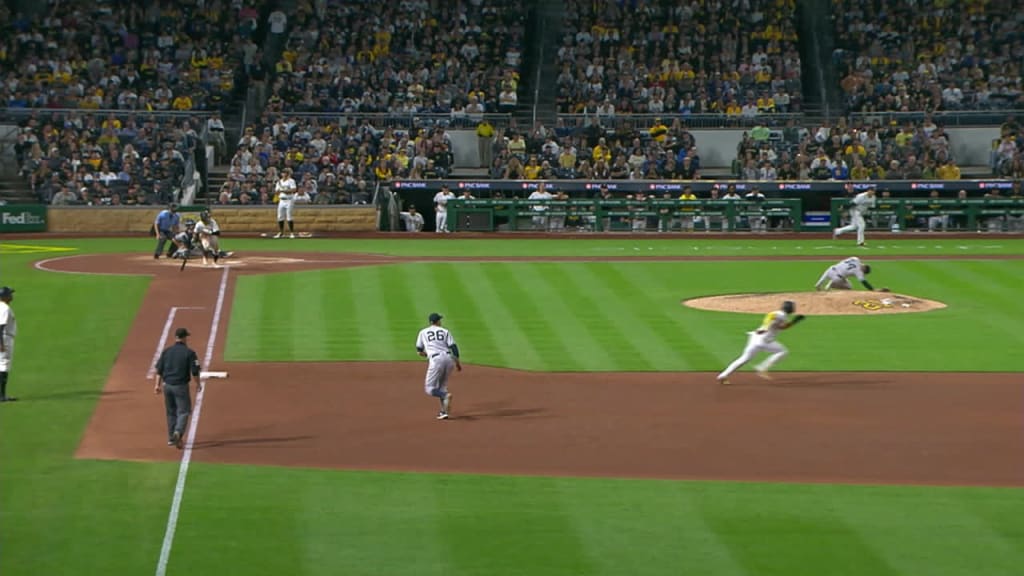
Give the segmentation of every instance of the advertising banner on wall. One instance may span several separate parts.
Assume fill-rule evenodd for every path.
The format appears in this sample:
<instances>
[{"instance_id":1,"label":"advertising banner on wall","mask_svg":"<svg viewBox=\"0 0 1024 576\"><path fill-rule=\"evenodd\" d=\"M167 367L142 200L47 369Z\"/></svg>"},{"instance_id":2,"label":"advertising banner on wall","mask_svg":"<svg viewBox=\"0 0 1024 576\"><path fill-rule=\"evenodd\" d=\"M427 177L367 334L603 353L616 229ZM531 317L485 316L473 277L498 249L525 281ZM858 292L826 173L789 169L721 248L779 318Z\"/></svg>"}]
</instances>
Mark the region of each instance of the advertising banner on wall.
<instances>
[{"instance_id":1,"label":"advertising banner on wall","mask_svg":"<svg viewBox=\"0 0 1024 576\"><path fill-rule=\"evenodd\" d=\"M47 228L47 205L0 205L0 233L37 232L45 232Z\"/></svg>"}]
</instances>

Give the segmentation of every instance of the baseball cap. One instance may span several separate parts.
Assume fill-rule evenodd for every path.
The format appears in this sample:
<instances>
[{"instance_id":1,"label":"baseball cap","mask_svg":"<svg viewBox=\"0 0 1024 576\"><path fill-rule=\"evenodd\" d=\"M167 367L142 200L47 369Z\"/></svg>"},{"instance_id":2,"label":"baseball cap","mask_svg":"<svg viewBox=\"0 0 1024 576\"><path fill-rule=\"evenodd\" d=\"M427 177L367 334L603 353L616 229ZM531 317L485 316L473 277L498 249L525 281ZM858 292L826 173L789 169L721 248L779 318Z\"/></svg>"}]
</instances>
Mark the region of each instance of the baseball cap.
<instances>
[{"instance_id":1,"label":"baseball cap","mask_svg":"<svg viewBox=\"0 0 1024 576\"><path fill-rule=\"evenodd\" d=\"M175 332L175 336L179 339L184 338L188 336L190 336L190 332L185 328L181 327L183 328L178 328Z\"/></svg>"},{"instance_id":2,"label":"baseball cap","mask_svg":"<svg viewBox=\"0 0 1024 576\"><path fill-rule=\"evenodd\" d=\"M7 286L3 286L5 287L0 288L0 297L7 297L12 295L15 291L11 288Z\"/></svg>"},{"instance_id":3,"label":"baseball cap","mask_svg":"<svg viewBox=\"0 0 1024 576\"><path fill-rule=\"evenodd\" d=\"M435 312L436 313L431 313L428 318L429 322L433 323L438 321L442 319L442 315L439 314Z\"/></svg>"}]
</instances>

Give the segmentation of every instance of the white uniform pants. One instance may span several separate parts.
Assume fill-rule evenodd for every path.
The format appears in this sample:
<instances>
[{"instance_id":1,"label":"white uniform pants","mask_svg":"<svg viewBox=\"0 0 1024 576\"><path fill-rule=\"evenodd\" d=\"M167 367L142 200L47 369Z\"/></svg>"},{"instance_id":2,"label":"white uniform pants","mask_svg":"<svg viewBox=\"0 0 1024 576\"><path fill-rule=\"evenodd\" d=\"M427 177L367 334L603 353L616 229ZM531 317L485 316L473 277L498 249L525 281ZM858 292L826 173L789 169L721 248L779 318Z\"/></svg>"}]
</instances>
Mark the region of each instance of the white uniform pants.
<instances>
[{"instance_id":1,"label":"white uniform pants","mask_svg":"<svg viewBox=\"0 0 1024 576\"><path fill-rule=\"evenodd\" d=\"M210 235L202 237L200 242L204 251L208 252L217 253L219 252L219 240L217 236Z\"/></svg>"},{"instance_id":2,"label":"white uniform pants","mask_svg":"<svg viewBox=\"0 0 1024 576\"><path fill-rule=\"evenodd\" d=\"M279 222L284 221L293 221L293 203L279 203L277 209L277 219Z\"/></svg>"},{"instance_id":3,"label":"white uniform pants","mask_svg":"<svg viewBox=\"0 0 1024 576\"><path fill-rule=\"evenodd\" d=\"M425 379L425 391L427 395L443 398L447 390L447 383L450 375L455 366L455 362L450 353L443 352L432 354L429 358L429 363Z\"/></svg>"},{"instance_id":4,"label":"white uniform pants","mask_svg":"<svg viewBox=\"0 0 1024 576\"><path fill-rule=\"evenodd\" d=\"M447 232L447 210L443 209L436 212L436 232L438 233Z\"/></svg>"},{"instance_id":5,"label":"white uniform pants","mask_svg":"<svg viewBox=\"0 0 1024 576\"><path fill-rule=\"evenodd\" d=\"M816 288L820 290L837 289L851 289L850 282L837 271L835 266L831 266L825 271L816 284Z\"/></svg>"},{"instance_id":6,"label":"white uniform pants","mask_svg":"<svg viewBox=\"0 0 1024 576\"><path fill-rule=\"evenodd\" d=\"M0 353L0 372L8 372L10 371L13 354L14 342L14 338L10 336L4 335L4 345L5 347L4 352Z\"/></svg>"},{"instance_id":7,"label":"white uniform pants","mask_svg":"<svg viewBox=\"0 0 1024 576\"><path fill-rule=\"evenodd\" d=\"M767 370L788 354L787 348L774 339L766 340L767 335L749 331L747 343L741 355L735 360L722 372L718 375L718 379L724 379L751 360L757 353L763 352L772 354L755 368L760 371Z\"/></svg>"},{"instance_id":8,"label":"white uniform pants","mask_svg":"<svg viewBox=\"0 0 1024 576\"><path fill-rule=\"evenodd\" d=\"M851 211L851 223L846 226L837 229L834 233L838 236L846 232L856 231L857 235L857 243L860 244L864 243L865 239L865 232L866 224L863 217L859 211Z\"/></svg>"}]
</instances>

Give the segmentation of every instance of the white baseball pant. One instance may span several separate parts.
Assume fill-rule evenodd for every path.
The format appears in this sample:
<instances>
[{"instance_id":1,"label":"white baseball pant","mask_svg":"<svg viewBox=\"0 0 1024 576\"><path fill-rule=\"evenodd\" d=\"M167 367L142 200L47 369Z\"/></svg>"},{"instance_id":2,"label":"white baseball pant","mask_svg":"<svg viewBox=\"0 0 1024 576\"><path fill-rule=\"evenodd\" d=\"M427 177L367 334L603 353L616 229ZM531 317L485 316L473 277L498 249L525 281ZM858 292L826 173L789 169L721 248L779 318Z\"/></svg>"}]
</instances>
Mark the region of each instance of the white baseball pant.
<instances>
[{"instance_id":1,"label":"white baseball pant","mask_svg":"<svg viewBox=\"0 0 1024 576\"><path fill-rule=\"evenodd\" d=\"M851 289L851 285L849 281L838 272L834 266L830 266L821 276L816 284L816 288L820 290L839 289Z\"/></svg>"},{"instance_id":2,"label":"white baseball pant","mask_svg":"<svg viewBox=\"0 0 1024 576\"><path fill-rule=\"evenodd\" d=\"M6 335L4 337L4 351L0 353L0 372L9 372L12 363L14 343L14 338Z\"/></svg>"},{"instance_id":3,"label":"white baseball pant","mask_svg":"<svg viewBox=\"0 0 1024 576\"><path fill-rule=\"evenodd\" d=\"M853 211L851 214L851 222L846 226L836 229L835 234L837 236L847 232L856 231L857 233L857 244L863 244L865 240L865 232L866 224L863 216L858 211Z\"/></svg>"},{"instance_id":4,"label":"white baseball pant","mask_svg":"<svg viewBox=\"0 0 1024 576\"><path fill-rule=\"evenodd\" d=\"M283 204L279 203L277 209L277 219L279 222L284 221L293 221L293 204Z\"/></svg>"},{"instance_id":5,"label":"white baseball pant","mask_svg":"<svg viewBox=\"0 0 1024 576\"><path fill-rule=\"evenodd\" d=\"M425 390L426 394L434 397L443 398L447 390L447 384L450 375L455 366L454 358L447 352L433 353L429 358L429 362L425 380Z\"/></svg>"},{"instance_id":6,"label":"white baseball pant","mask_svg":"<svg viewBox=\"0 0 1024 576\"><path fill-rule=\"evenodd\" d=\"M438 233L447 232L447 209L443 210L436 211L436 232Z\"/></svg>"},{"instance_id":7,"label":"white baseball pant","mask_svg":"<svg viewBox=\"0 0 1024 576\"><path fill-rule=\"evenodd\" d=\"M755 370L762 371L767 370L788 354L788 349L776 340L767 340L767 334L759 334L755 331L747 332L748 336L747 343L741 355L735 360L723 371L718 375L718 379L724 379L747 363L759 352L764 352L772 354L757 366Z\"/></svg>"}]
</instances>

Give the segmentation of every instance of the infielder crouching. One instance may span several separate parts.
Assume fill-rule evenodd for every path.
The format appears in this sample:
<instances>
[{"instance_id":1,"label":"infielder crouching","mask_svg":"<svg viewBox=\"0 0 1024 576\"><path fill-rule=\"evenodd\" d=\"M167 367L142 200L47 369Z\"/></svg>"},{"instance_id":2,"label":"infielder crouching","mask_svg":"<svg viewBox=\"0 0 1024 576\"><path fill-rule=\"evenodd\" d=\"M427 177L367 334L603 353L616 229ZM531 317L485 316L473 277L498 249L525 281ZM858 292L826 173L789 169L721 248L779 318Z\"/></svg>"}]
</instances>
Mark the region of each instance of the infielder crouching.
<instances>
[{"instance_id":1,"label":"infielder crouching","mask_svg":"<svg viewBox=\"0 0 1024 576\"><path fill-rule=\"evenodd\" d=\"M874 291L873 287L867 280L865 276L871 272L871 267L863 262L857 257L850 257L826 269L815 285L816 291L824 291L836 289L843 290L853 289L848 278L853 275L866 289Z\"/></svg>"},{"instance_id":2,"label":"infielder crouching","mask_svg":"<svg viewBox=\"0 0 1024 576\"><path fill-rule=\"evenodd\" d=\"M756 372L765 379L771 379L766 373L769 369L788 354L788 349L776 340L778 332L791 327L804 319L803 315L797 315L790 317L796 310L796 304L792 301L783 301L781 310L774 311L766 314L759 328L754 331L748 332L748 340L742 354L717 376L718 383L729 384L729 376L748 362L759 352L766 352L772 354L755 368Z\"/></svg>"},{"instance_id":3,"label":"infielder crouching","mask_svg":"<svg viewBox=\"0 0 1024 576\"><path fill-rule=\"evenodd\" d=\"M416 342L416 348L419 355L428 358L429 362L425 380L425 391L427 395L439 398L441 409L436 417L440 420L448 419L452 396L447 387L448 379L454 367L458 372L462 370L459 351L457 344L449 331L441 326L442 315L433 312L429 317L430 325L419 332Z\"/></svg>"}]
</instances>

